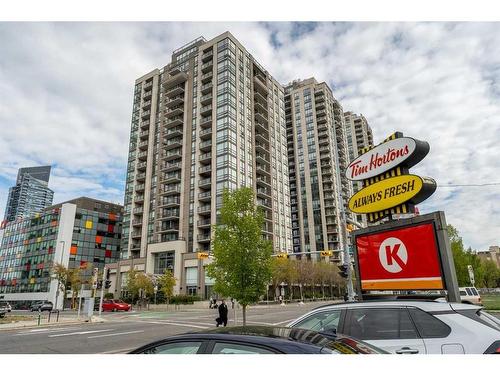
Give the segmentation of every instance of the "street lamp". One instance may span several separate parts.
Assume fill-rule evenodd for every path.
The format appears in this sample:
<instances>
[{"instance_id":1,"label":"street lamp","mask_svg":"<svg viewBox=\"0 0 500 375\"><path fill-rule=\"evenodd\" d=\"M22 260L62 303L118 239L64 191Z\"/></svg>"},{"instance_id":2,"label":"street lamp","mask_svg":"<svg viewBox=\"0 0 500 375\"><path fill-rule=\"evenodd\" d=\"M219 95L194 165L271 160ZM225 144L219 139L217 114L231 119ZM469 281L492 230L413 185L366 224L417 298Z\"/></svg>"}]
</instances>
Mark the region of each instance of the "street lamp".
<instances>
[{"instance_id":1,"label":"street lamp","mask_svg":"<svg viewBox=\"0 0 500 375\"><path fill-rule=\"evenodd\" d=\"M55 302L55 309L57 309L57 305L60 289L60 277L58 277L57 281L57 286ZM60 241L58 242L62 243L62 248L60 260L59 264L62 264L62 259L64 254L65 242L66 241ZM64 300L63 302L63 311L64 309Z\"/></svg>"}]
</instances>

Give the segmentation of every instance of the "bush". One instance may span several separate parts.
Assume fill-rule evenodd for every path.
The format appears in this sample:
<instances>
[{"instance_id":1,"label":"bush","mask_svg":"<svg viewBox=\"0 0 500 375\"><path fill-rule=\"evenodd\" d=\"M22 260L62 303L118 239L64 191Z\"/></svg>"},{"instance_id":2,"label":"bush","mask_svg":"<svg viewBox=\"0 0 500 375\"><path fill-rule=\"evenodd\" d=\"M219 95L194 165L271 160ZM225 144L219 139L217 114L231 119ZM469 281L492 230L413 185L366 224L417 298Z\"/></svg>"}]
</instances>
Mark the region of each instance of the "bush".
<instances>
[{"instance_id":1,"label":"bush","mask_svg":"<svg viewBox=\"0 0 500 375\"><path fill-rule=\"evenodd\" d=\"M104 299L114 299L114 294L112 293L108 293L110 292L104 294Z\"/></svg>"},{"instance_id":2,"label":"bush","mask_svg":"<svg viewBox=\"0 0 500 375\"><path fill-rule=\"evenodd\" d=\"M200 301L202 299L198 296L180 295L176 295L172 297L171 297L169 301L170 304L193 304L195 300L196 301Z\"/></svg>"}]
</instances>

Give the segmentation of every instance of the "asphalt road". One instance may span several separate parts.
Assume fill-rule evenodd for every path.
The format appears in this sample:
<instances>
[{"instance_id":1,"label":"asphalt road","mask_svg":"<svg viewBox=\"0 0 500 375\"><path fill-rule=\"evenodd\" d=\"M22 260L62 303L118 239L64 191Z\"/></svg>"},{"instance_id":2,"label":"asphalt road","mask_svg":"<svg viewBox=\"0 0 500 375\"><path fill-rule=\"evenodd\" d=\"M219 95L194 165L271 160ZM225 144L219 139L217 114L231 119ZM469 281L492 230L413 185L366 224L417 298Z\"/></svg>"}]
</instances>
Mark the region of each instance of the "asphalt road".
<instances>
[{"instance_id":1,"label":"asphalt road","mask_svg":"<svg viewBox=\"0 0 500 375\"><path fill-rule=\"evenodd\" d=\"M4 331L0 331L0 353L5 354L23 353L30 354L46 353L63 354L121 353L126 352L153 341L166 337L191 331L198 331L215 327L216 310L207 310L202 310L159 312L128 312L106 313L102 315L107 321L103 323L87 323L55 326L43 328L28 328ZM325 303L309 303L301 306L297 304L284 307L279 306L250 308L247 314L247 324L262 325L284 325L316 306ZM234 325L234 312L230 308L228 325ZM237 310L237 322L241 323L241 310Z\"/></svg>"}]
</instances>

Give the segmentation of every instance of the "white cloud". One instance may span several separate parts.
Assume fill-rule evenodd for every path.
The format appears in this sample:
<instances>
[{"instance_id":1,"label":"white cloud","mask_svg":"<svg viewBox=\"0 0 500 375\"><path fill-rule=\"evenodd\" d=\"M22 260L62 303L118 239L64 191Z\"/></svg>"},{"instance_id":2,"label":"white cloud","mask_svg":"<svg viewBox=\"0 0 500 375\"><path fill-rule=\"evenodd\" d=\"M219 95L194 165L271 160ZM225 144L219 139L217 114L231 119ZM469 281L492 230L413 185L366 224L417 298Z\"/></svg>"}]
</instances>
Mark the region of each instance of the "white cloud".
<instances>
[{"instance_id":1,"label":"white cloud","mask_svg":"<svg viewBox=\"0 0 500 375\"><path fill-rule=\"evenodd\" d=\"M500 44L500 24L491 23L325 23L297 25L281 23L80 23L76 24L16 23L0 24L0 132L0 176L13 181L18 167L39 164L55 165L51 185L56 192L56 201L86 195L121 201L126 163L133 87L136 78L167 63L173 50L201 35L209 39L229 29L272 75L283 83L313 76L330 84L345 109L364 114L373 128L376 142L396 130L429 142L432 151L413 173L431 176L442 184L500 181L500 163L496 162L496 148L500 139L500 53L493 47ZM445 210L448 221L458 228L466 244L479 249L498 243L499 213L495 205L499 200L500 190L498 186L483 188L441 188L421 207L423 211ZM3 212L7 184L0 184L0 212Z\"/></svg>"}]
</instances>

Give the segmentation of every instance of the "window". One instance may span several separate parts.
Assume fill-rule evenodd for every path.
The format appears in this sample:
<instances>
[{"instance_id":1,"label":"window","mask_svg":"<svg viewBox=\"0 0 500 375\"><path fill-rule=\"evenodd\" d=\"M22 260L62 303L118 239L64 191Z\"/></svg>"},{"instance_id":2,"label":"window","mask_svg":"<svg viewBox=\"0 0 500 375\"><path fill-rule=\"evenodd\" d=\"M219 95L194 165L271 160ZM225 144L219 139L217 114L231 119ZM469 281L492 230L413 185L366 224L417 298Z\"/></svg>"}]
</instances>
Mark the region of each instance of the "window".
<instances>
[{"instance_id":1,"label":"window","mask_svg":"<svg viewBox=\"0 0 500 375\"><path fill-rule=\"evenodd\" d=\"M341 310L336 310L332 311L327 311L318 313L310 316L301 321L293 326L296 328L300 328L329 333L336 334L340 319Z\"/></svg>"},{"instance_id":2,"label":"window","mask_svg":"<svg viewBox=\"0 0 500 375\"><path fill-rule=\"evenodd\" d=\"M368 309L354 309L350 311L350 317L348 327L348 334L362 340L383 340L406 339L412 339L417 338L417 334L406 309L366 308Z\"/></svg>"},{"instance_id":3,"label":"window","mask_svg":"<svg viewBox=\"0 0 500 375\"><path fill-rule=\"evenodd\" d=\"M202 342L173 342L147 349L141 354L196 354L201 346Z\"/></svg>"},{"instance_id":4,"label":"window","mask_svg":"<svg viewBox=\"0 0 500 375\"><path fill-rule=\"evenodd\" d=\"M436 338L445 337L449 335L451 331L451 328L437 318L419 309L412 308L409 309L411 317L413 320L417 328L419 333L422 338Z\"/></svg>"},{"instance_id":5,"label":"window","mask_svg":"<svg viewBox=\"0 0 500 375\"><path fill-rule=\"evenodd\" d=\"M217 342L214 346L212 354L275 354L275 352L265 348L240 344L232 343Z\"/></svg>"}]
</instances>

